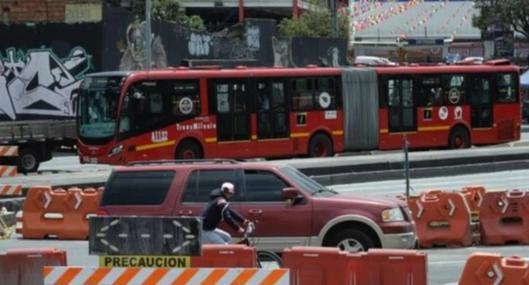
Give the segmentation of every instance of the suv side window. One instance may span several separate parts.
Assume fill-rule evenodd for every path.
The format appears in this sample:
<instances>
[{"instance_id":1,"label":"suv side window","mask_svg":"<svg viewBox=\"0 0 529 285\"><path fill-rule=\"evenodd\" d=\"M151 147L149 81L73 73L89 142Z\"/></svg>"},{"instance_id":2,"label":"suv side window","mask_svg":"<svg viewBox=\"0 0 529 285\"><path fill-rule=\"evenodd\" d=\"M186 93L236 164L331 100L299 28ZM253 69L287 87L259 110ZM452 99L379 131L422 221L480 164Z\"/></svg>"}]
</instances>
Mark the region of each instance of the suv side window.
<instances>
[{"instance_id":1,"label":"suv side window","mask_svg":"<svg viewBox=\"0 0 529 285\"><path fill-rule=\"evenodd\" d=\"M223 182L230 182L234 184L235 188L235 195L232 199L232 201L240 201L241 181L242 172L239 170L195 170L190 174L186 188L183 194L182 202L208 202L210 194L214 189L219 189Z\"/></svg>"},{"instance_id":2,"label":"suv side window","mask_svg":"<svg viewBox=\"0 0 529 285\"><path fill-rule=\"evenodd\" d=\"M172 182L175 175L175 171L131 171L129 172L117 172L112 175L106 185L101 202L101 206L118 205L157 205L162 204L165 199Z\"/></svg>"},{"instance_id":3,"label":"suv side window","mask_svg":"<svg viewBox=\"0 0 529 285\"><path fill-rule=\"evenodd\" d=\"M280 202L282 201L281 197L283 188L288 187L288 186L283 180L278 177L273 173L268 171L254 170L245 170L245 191L243 201L248 202Z\"/></svg>"}]
</instances>

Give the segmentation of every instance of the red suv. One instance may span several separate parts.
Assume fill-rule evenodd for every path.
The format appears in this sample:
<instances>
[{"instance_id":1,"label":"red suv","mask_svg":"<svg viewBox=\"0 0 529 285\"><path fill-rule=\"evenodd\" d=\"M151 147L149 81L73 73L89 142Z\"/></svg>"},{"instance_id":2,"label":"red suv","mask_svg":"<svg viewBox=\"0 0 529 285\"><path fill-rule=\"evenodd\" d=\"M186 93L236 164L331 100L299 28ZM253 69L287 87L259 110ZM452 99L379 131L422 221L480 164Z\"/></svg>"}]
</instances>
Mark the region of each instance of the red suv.
<instances>
[{"instance_id":1,"label":"red suv","mask_svg":"<svg viewBox=\"0 0 529 285\"><path fill-rule=\"evenodd\" d=\"M210 192L219 187L224 182L230 182L235 185L236 193L230 206L256 223L257 228L253 236L255 245L262 249L280 251L284 248L297 245L330 246L338 246L345 250L356 251L375 247L394 248L412 248L415 244L416 238L415 227L405 203L399 200L379 197L361 197L348 194L341 194L326 188L290 166L279 166L267 163L252 163L227 160L207 160L190 162L165 162L145 163L115 168L108 180L100 205L100 213L111 215L137 215L158 216L200 215L208 201ZM233 235L238 236L230 228L223 227ZM295 200L287 204L287 199Z\"/></svg>"}]
</instances>

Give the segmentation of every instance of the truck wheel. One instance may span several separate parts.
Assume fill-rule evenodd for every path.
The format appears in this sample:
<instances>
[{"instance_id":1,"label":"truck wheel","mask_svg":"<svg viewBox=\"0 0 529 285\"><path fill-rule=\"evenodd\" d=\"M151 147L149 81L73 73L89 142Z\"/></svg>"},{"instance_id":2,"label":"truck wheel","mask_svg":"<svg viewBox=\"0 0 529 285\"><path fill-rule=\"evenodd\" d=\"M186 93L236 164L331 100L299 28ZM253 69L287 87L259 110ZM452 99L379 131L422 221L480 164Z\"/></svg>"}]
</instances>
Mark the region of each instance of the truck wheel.
<instances>
[{"instance_id":1,"label":"truck wheel","mask_svg":"<svg viewBox=\"0 0 529 285\"><path fill-rule=\"evenodd\" d=\"M22 149L19 153L18 160L18 171L25 174L27 173L36 172L39 166L39 159L36 151L32 148L24 148L26 149Z\"/></svg>"},{"instance_id":2,"label":"truck wheel","mask_svg":"<svg viewBox=\"0 0 529 285\"><path fill-rule=\"evenodd\" d=\"M184 141L178 145L176 153L176 159L199 159L203 158L203 152L201 147L195 142L191 140L186 140Z\"/></svg>"},{"instance_id":3,"label":"truck wheel","mask_svg":"<svg viewBox=\"0 0 529 285\"><path fill-rule=\"evenodd\" d=\"M308 153L309 157L328 157L333 155L333 148L332 143L328 136L320 133L318 134L317 134L310 140Z\"/></svg>"},{"instance_id":4,"label":"truck wheel","mask_svg":"<svg viewBox=\"0 0 529 285\"><path fill-rule=\"evenodd\" d=\"M334 234L330 237L329 241L325 246L333 246L341 248L340 250L352 252L366 251L370 248L376 247L374 240L370 236L370 235L358 229L348 228L339 231Z\"/></svg>"}]
</instances>

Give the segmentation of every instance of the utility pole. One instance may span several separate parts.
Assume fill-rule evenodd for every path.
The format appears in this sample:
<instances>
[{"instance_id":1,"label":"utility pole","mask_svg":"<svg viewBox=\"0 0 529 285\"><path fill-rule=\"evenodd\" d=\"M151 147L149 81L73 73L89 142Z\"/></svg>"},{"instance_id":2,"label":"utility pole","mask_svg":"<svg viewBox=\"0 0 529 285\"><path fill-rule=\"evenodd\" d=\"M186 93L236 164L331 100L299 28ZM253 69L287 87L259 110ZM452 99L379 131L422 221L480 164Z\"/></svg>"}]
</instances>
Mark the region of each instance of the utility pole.
<instances>
[{"instance_id":1,"label":"utility pole","mask_svg":"<svg viewBox=\"0 0 529 285\"><path fill-rule=\"evenodd\" d=\"M336 1L338 0L330 0L331 18L332 32L332 36L333 38L337 38L338 36L338 29L337 12L337 8Z\"/></svg>"},{"instance_id":2,"label":"utility pole","mask_svg":"<svg viewBox=\"0 0 529 285\"><path fill-rule=\"evenodd\" d=\"M410 195L410 184L409 161L409 142L407 139L406 135L404 135L403 139L404 149L404 153L405 159L404 164L406 187L406 192L405 190L406 198L408 199Z\"/></svg>"},{"instance_id":3,"label":"utility pole","mask_svg":"<svg viewBox=\"0 0 529 285\"><path fill-rule=\"evenodd\" d=\"M299 15L299 13L298 0L292 0L293 10L292 9L293 14L293 18L297 18Z\"/></svg>"},{"instance_id":4,"label":"utility pole","mask_svg":"<svg viewBox=\"0 0 529 285\"><path fill-rule=\"evenodd\" d=\"M146 66L144 66L144 68L149 69L151 68L152 62L151 41L152 42L151 20L152 4L152 0L145 0L145 44L145 52Z\"/></svg>"},{"instance_id":5,"label":"utility pole","mask_svg":"<svg viewBox=\"0 0 529 285\"><path fill-rule=\"evenodd\" d=\"M354 46L356 30L355 21L355 0L349 0L349 8L351 15L350 13L349 24L349 31L348 48L348 52L349 50L353 56L354 54ZM354 61L354 57L350 60Z\"/></svg>"},{"instance_id":6,"label":"utility pole","mask_svg":"<svg viewBox=\"0 0 529 285\"><path fill-rule=\"evenodd\" d=\"M238 16L239 20L239 23L242 23L244 20L244 0L239 0L238 3L239 8L238 10L239 14L238 12L239 18Z\"/></svg>"}]
</instances>

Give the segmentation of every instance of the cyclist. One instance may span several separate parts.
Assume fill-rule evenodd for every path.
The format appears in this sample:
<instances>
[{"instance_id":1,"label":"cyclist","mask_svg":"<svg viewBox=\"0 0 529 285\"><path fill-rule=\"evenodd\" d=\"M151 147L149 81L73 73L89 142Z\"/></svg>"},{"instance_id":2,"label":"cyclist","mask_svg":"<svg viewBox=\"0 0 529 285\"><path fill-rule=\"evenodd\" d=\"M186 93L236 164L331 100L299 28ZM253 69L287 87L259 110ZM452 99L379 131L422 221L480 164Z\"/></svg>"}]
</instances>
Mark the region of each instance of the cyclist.
<instances>
[{"instance_id":1,"label":"cyclist","mask_svg":"<svg viewBox=\"0 0 529 285\"><path fill-rule=\"evenodd\" d=\"M231 209L228 201L232 198L235 193L234 185L228 181L222 184L221 189L216 189L211 192L210 197L211 200L201 215L203 221L202 244L228 244L231 239L231 235L228 233L218 228L218 226L223 219L227 224L236 231L240 233L244 233L245 229L238 224L242 224L245 227L250 221L241 216L241 215L232 209Z\"/></svg>"}]
</instances>

